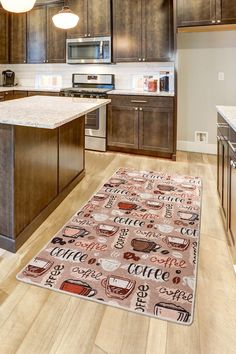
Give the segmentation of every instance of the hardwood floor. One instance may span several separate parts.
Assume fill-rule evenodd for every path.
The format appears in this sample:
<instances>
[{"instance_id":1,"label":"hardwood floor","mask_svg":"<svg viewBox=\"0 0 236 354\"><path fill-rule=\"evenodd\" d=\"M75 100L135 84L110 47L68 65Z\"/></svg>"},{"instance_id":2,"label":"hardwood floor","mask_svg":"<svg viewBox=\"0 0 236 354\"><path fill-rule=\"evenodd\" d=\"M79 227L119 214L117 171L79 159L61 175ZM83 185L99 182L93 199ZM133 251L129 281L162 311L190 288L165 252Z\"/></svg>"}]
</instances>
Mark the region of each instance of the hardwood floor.
<instances>
[{"instance_id":1,"label":"hardwood floor","mask_svg":"<svg viewBox=\"0 0 236 354\"><path fill-rule=\"evenodd\" d=\"M111 153L102 153L86 152L86 176L81 182L14 255L0 249L0 354L39 354L145 354L232 354L236 352L236 280L222 222L220 216L219 203L216 191L216 156L179 152L177 156L177 162L153 158ZM16 280L16 274L115 171L119 167L123 166L185 174L200 176L203 180L203 202L200 251L195 319L193 325L188 327L142 316L51 291L27 285Z\"/></svg>"}]
</instances>

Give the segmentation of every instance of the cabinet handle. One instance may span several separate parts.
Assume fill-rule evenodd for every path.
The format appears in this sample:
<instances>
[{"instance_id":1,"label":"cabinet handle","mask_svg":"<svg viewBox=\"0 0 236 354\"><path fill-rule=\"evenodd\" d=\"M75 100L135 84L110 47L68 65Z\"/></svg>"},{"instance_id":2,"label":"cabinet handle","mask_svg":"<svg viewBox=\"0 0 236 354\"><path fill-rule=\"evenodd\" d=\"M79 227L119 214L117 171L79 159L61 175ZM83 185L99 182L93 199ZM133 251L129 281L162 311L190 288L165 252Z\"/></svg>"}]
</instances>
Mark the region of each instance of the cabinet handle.
<instances>
[{"instance_id":1,"label":"cabinet handle","mask_svg":"<svg viewBox=\"0 0 236 354\"><path fill-rule=\"evenodd\" d=\"M217 23L221 23L221 20L217 20Z\"/></svg>"},{"instance_id":2,"label":"cabinet handle","mask_svg":"<svg viewBox=\"0 0 236 354\"><path fill-rule=\"evenodd\" d=\"M22 61L25 63L26 63L26 60Z\"/></svg>"},{"instance_id":3,"label":"cabinet handle","mask_svg":"<svg viewBox=\"0 0 236 354\"><path fill-rule=\"evenodd\" d=\"M147 59L144 58L141 60L145 61Z\"/></svg>"},{"instance_id":4,"label":"cabinet handle","mask_svg":"<svg viewBox=\"0 0 236 354\"><path fill-rule=\"evenodd\" d=\"M135 111L138 111L138 109L139 108L135 107Z\"/></svg>"},{"instance_id":5,"label":"cabinet handle","mask_svg":"<svg viewBox=\"0 0 236 354\"><path fill-rule=\"evenodd\" d=\"M213 20L210 22L215 23L216 23L216 20Z\"/></svg>"},{"instance_id":6,"label":"cabinet handle","mask_svg":"<svg viewBox=\"0 0 236 354\"><path fill-rule=\"evenodd\" d=\"M86 37L87 37L87 34L83 35Z\"/></svg>"},{"instance_id":7,"label":"cabinet handle","mask_svg":"<svg viewBox=\"0 0 236 354\"><path fill-rule=\"evenodd\" d=\"M47 64L49 61L50 60L46 60Z\"/></svg>"},{"instance_id":8,"label":"cabinet handle","mask_svg":"<svg viewBox=\"0 0 236 354\"><path fill-rule=\"evenodd\" d=\"M88 36L89 37L92 35L89 33Z\"/></svg>"},{"instance_id":9,"label":"cabinet handle","mask_svg":"<svg viewBox=\"0 0 236 354\"><path fill-rule=\"evenodd\" d=\"M236 146L236 144L231 142L232 141L228 141L228 144L233 152L236 153L236 147L234 147L235 144Z\"/></svg>"},{"instance_id":10,"label":"cabinet handle","mask_svg":"<svg viewBox=\"0 0 236 354\"><path fill-rule=\"evenodd\" d=\"M231 167L235 169L236 169L236 161L235 163L232 159L230 162Z\"/></svg>"},{"instance_id":11,"label":"cabinet handle","mask_svg":"<svg viewBox=\"0 0 236 354\"><path fill-rule=\"evenodd\" d=\"M141 100L131 100L131 103L147 103L147 101Z\"/></svg>"},{"instance_id":12,"label":"cabinet handle","mask_svg":"<svg viewBox=\"0 0 236 354\"><path fill-rule=\"evenodd\" d=\"M140 111L143 111L143 108L139 108Z\"/></svg>"},{"instance_id":13,"label":"cabinet handle","mask_svg":"<svg viewBox=\"0 0 236 354\"><path fill-rule=\"evenodd\" d=\"M217 123L217 128L229 128L228 124L226 123Z\"/></svg>"},{"instance_id":14,"label":"cabinet handle","mask_svg":"<svg viewBox=\"0 0 236 354\"><path fill-rule=\"evenodd\" d=\"M139 58L138 61L141 61L141 58Z\"/></svg>"},{"instance_id":15,"label":"cabinet handle","mask_svg":"<svg viewBox=\"0 0 236 354\"><path fill-rule=\"evenodd\" d=\"M43 60L44 64L46 61L47 60Z\"/></svg>"}]
</instances>

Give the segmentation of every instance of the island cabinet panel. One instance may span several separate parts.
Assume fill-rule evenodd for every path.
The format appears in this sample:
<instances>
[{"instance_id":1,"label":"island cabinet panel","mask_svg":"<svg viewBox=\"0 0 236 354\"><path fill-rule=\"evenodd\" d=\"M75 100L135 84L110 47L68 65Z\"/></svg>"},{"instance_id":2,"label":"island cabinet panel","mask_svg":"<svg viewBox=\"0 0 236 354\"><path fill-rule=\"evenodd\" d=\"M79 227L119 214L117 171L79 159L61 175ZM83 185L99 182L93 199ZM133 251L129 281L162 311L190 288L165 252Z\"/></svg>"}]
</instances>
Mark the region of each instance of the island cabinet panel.
<instances>
[{"instance_id":1,"label":"island cabinet panel","mask_svg":"<svg viewBox=\"0 0 236 354\"><path fill-rule=\"evenodd\" d=\"M139 148L143 150L147 150L169 152L171 153L173 150L173 113L172 109L166 108L143 108L139 114Z\"/></svg>"},{"instance_id":2,"label":"island cabinet panel","mask_svg":"<svg viewBox=\"0 0 236 354\"><path fill-rule=\"evenodd\" d=\"M8 29L9 17L8 12L7 12L3 9L0 6L0 64L3 64L8 63L9 59L9 45L8 47L9 40Z\"/></svg>"},{"instance_id":3,"label":"island cabinet panel","mask_svg":"<svg viewBox=\"0 0 236 354\"><path fill-rule=\"evenodd\" d=\"M10 63L26 63L27 58L26 47L26 14L24 13L22 14L11 14L10 17Z\"/></svg>"},{"instance_id":4,"label":"island cabinet panel","mask_svg":"<svg viewBox=\"0 0 236 354\"><path fill-rule=\"evenodd\" d=\"M85 137L84 133L85 127L85 117L81 117L69 123L64 125L59 128L59 193L72 182L81 172L84 168L84 141Z\"/></svg>"},{"instance_id":5,"label":"island cabinet panel","mask_svg":"<svg viewBox=\"0 0 236 354\"><path fill-rule=\"evenodd\" d=\"M17 235L49 204L57 195L57 180L58 176L57 163L57 156L58 152L57 141L57 130L53 130L27 127L15 126L14 130L15 138L15 175L14 179L15 189L15 235Z\"/></svg>"},{"instance_id":6,"label":"island cabinet panel","mask_svg":"<svg viewBox=\"0 0 236 354\"><path fill-rule=\"evenodd\" d=\"M120 147L127 148L138 149L138 112L134 107L120 106L109 106L108 131L108 142L107 142L110 147Z\"/></svg>"},{"instance_id":7,"label":"island cabinet panel","mask_svg":"<svg viewBox=\"0 0 236 354\"><path fill-rule=\"evenodd\" d=\"M41 63L46 62L46 49L47 33L46 28L47 24L46 17L46 6L39 6L32 9L27 15L27 63Z\"/></svg>"}]
</instances>

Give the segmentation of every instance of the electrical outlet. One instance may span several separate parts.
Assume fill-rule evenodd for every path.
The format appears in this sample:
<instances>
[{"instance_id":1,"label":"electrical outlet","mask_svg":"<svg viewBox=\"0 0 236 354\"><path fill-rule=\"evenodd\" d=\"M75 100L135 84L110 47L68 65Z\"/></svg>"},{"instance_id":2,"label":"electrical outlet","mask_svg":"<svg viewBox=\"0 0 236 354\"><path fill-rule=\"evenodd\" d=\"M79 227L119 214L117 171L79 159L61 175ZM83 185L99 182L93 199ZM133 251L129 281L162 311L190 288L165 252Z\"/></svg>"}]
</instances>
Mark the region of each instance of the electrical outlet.
<instances>
[{"instance_id":1,"label":"electrical outlet","mask_svg":"<svg viewBox=\"0 0 236 354\"><path fill-rule=\"evenodd\" d=\"M224 81L225 77L224 72L218 72L218 80L220 81Z\"/></svg>"},{"instance_id":2,"label":"electrical outlet","mask_svg":"<svg viewBox=\"0 0 236 354\"><path fill-rule=\"evenodd\" d=\"M208 141L208 132L196 131L195 132L195 142L202 143L206 143L207 145Z\"/></svg>"}]
</instances>

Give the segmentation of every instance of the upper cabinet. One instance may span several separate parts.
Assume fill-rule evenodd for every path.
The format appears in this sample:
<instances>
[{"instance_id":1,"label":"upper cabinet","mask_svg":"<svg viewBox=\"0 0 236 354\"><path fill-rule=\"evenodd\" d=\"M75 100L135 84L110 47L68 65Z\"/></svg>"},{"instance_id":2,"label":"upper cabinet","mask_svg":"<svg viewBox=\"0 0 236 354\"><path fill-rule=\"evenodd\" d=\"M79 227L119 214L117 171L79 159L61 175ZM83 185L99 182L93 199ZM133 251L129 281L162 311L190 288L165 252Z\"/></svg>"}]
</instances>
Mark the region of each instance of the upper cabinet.
<instances>
[{"instance_id":1,"label":"upper cabinet","mask_svg":"<svg viewBox=\"0 0 236 354\"><path fill-rule=\"evenodd\" d=\"M236 23L236 1L228 0L177 0L177 26L189 26L208 25L219 24Z\"/></svg>"},{"instance_id":2,"label":"upper cabinet","mask_svg":"<svg viewBox=\"0 0 236 354\"><path fill-rule=\"evenodd\" d=\"M26 14L24 13L22 14L11 14L10 17L10 63L26 63L27 58L26 47Z\"/></svg>"},{"instance_id":3,"label":"upper cabinet","mask_svg":"<svg viewBox=\"0 0 236 354\"><path fill-rule=\"evenodd\" d=\"M7 12L1 8L0 9L0 63L3 64L8 63L9 59L9 55L8 38L9 40L8 31L8 24L9 16Z\"/></svg>"},{"instance_id":4,"label":"upper cabinet","mask_svg":"<svg viewBox=\"0 0 236 354\"><path fill-rule=\"evenodd\" d=\"M172 60L173 52L173 6L171 0L113 0L113 46L114 62L150 61L168 61Z\"/></svg>"},{"instance_id":5,"label":"upper cabinet","mask_svg":"<svg viewBox=\"0 0 236 354\"><path fill-rule=\"evenodd\" d=\"M80 18L78 25L74 28L67 31L67 37L70 38L84 37L88 37L111 36L111 4L110 0L69 0L68 4L71 10L79 16Z\"/></svg>"},{"instance_id":6,"label":"upper cabinet","mask_svg":"<svg viewBox=\"0 0 236 354\"><path fill-rule=\"evenodd\" d=\"M52 16L57 13L62 7L63 3L57 3L53 4L50 4L46 6L37 6L30 11L27 15L27 63L45 63L54 62L58 63L65 62L65 31L57 28L53 25Z\"/></svg>"}]
</instances>

